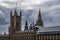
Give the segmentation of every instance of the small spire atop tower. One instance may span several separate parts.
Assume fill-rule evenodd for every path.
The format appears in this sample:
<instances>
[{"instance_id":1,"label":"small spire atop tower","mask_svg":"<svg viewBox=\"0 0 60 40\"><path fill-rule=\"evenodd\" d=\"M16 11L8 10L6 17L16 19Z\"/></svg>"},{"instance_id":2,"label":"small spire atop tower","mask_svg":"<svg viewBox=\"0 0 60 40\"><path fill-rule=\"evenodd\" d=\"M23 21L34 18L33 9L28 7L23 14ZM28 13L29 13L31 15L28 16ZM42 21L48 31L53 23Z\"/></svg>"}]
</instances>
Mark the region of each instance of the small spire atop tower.
<instances>
[{"instance_id":1,"label":"small spire atop tower","mask_svg":"<svg viewBox=\"0 0 60 40\"><path fill-rule=\"evenodd\" d=\"M17 13L16 8L14 12L15 12L15 15L17 15Z\"/></svg>"},{"instance_id":2,"label":"small spire atop tower","mask_svg":"<svg viewBox=\"0 0 60 40\"><path fill-rule=\"evenodd\" d=\"M16 7L14 12L16 16L17 14L17 4L16 2Z\"/></svg>"},{"instance_id":3,"label":"small spire atop tower","mask_svg":"<svg viewBox=\"0 0 60 40\"><path fill-rule=\"evenodd\" d=\"M12 17L12 10L10 14Z\"/></svg>"},{"instance_id":4,"label":"small spire atop tower","mask_svg":"<svg viewBox=\"0 0 60 40\"><path fill-rule=\"evenodd\" d=\"M39 13L38 17L41 17L41 12L39 8Z\"/></svg>"},{"instance_id":5,"label":"small spire atop tower","mask_svg":"<svg viewBox=\"0 0 60 40\"><path fill-rule=\"evenodd\" d=\"M20 9L20 16L22 16L22 11Z\"/></svg>"}]
</instances>

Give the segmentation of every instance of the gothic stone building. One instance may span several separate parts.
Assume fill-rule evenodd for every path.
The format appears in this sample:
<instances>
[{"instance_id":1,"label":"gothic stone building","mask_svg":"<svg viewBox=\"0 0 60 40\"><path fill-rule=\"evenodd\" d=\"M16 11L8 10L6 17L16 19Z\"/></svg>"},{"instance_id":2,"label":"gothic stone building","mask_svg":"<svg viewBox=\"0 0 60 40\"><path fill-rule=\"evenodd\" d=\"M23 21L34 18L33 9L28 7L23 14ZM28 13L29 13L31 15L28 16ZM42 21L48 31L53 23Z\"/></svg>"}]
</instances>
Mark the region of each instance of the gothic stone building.
<instances>
[{"instance_id":1,"label":"gothic stone building","mask_svg":"<svg viewBox=\"0 0 60 40\"><path fill-rule=\"evenodd\" d=\"M60 40L60 26L52 27L45 27L43 26L43 22L41 17L41 13L39 9L39 12L38 18L35 25L34 23L32 24L30 24L29 30L28 28L28 24L26 20L25 27L24 31L21 31L21 29L22 25L21 27L22 21L22 12L20 10L20 15L18 15L15 9L14 14L13 16L11 11L10 17L10 21L9 34L0 35L0 40ZM57 29L59 30L56 30Z\"/></svg>"}]
</instances>

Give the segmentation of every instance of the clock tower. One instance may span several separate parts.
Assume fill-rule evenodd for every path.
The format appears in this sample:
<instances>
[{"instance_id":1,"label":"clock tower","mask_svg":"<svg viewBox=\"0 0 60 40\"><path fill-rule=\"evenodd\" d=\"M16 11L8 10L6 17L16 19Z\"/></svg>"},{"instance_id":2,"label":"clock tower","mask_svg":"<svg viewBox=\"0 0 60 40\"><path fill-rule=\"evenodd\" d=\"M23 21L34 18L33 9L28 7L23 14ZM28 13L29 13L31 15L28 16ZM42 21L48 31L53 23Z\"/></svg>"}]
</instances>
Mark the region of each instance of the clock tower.
<instances>
[{"instance_id":1,"label":"clock tower","mask_svg":"<svg viewBox=\"0 0 60 40\"><path fill-rule=\"evenodd\" d=\"M21 31L21 24L22 16L22 12L20 10L20 15L18 15L16 10L15 9L14 14L13 16L11 11L10 18L10 22L9 33L13 33L17 31Z\"/></svg>"},{"instance_id":2,"label":"clock tower","mask_svg":"<svg viewBox=\"0 0 60 40\"><path fill-rule=\"evenodd\" d=\"M41 13L39 9L39 13L37 21L35 25L36 26L43 26L43 22L41 17Z\"/></svg>"}]
</instances>

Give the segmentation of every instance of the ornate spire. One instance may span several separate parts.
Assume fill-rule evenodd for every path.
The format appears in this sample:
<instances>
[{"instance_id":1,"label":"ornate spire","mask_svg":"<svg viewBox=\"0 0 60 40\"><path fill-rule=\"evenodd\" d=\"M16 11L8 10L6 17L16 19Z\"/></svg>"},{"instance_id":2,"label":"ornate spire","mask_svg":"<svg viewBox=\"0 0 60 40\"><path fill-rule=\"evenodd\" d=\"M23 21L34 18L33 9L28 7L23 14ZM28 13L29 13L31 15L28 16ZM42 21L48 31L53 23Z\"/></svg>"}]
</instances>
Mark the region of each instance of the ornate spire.
<instances>
[{"instance_id":1,"label":"ornate spire","mask_svg":"<svg viewBox=\"0 0 60 40\"><path fill-rule=\"evenodd\" d=\"M28 30L28 24L26 19L25 26L25 30Z\"/></svg>"},{"instance_id":2,"label":"ornate spire","mask_svg":"<svg viewBox=\"0 0 60 40\"><path fill-rule=\"evenodd\" d=\"M43 26L42 18L41 17L41 13L39 9L38 21L37 19L36 25L41 26Z\"/></svg>"}]
</instances>

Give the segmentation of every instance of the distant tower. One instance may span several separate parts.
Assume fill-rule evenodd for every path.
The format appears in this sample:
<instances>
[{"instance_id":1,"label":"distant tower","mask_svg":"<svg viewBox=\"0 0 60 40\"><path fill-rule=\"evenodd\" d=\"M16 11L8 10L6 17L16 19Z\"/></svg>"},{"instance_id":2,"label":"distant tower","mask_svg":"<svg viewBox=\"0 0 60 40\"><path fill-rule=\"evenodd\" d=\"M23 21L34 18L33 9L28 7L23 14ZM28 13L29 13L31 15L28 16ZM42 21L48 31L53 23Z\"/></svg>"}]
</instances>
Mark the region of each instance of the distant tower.
<instances>
[{"instance_id":1,"label":"distant tower","mask_svg":"<svg viewBox=\"0 0 60 40\"><path fill-rule=\"evenodd\" d=\"M20 15L17 15L17 12L15 8L14 15L12 15L12 11L11 10L10 19L10 23L9 32L12 33L16 32L17 31L21 31L21 24L22 12L20 10Z\"/></svg>"},{"instance_id":2,"label":"distant tower","mask_svg":"<svg viewBox=\"0 0 60 40\"><path fill-rule=\"evenodd\" d=\"M35 32L35 25L33 21L33 29Z\"/></svg>"},{"instance_id":3,"label":"distant tower","mask_svg":"<svg viewBox=\"0 0 60 40\"><path fill-rule=\"evenodd\" d=\"M39 9L39 13L38 18L36 24L36 25L41 26L43 26L43 22L41 17L41 13Z\"/></svg>"},{"instance_id":4,"label":"distant tower","mask_svg":"<svg viewBox=\"0 0 60 40\"><path fill-rule=\"evenodd\" d=\"M30 26L29 30L33 30L33 27L31 23Z\"/></svg>"},{"instance_id":5,"label":"distant tower","mask_svg":"<svg viewBox=\"0 0 60 40\"><path fill-rule=\"evenodd\" d=\"M26 20L25 25L25 30L23 31L27 31L28 29L28 24Z\"/></svg>"},{"instance_id":6,"label":"distant tower","mask_svg":"<svg viewBox=\"0 0 60 40\"><path fill-rule=\"evenodd\" d=\"M4 32L4 35L6 35L6 32Z\"/></svg>"}]
</instances>

